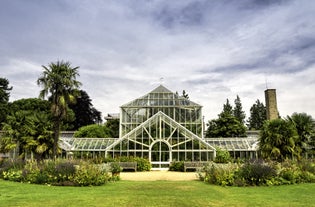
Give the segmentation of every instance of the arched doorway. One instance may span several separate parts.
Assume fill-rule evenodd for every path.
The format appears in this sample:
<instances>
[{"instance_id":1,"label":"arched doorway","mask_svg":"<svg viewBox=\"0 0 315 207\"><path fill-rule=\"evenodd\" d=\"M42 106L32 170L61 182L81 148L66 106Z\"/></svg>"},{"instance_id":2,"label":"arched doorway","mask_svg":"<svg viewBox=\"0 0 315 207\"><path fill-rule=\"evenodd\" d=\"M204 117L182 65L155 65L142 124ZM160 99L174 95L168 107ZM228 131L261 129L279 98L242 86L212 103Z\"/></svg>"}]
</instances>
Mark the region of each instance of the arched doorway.
<instances>
[{"instance_id":1,"label":"arched doorway","mask_svg":"<svg viewBox=\"0 0 315 207\"><path fill-rule=\"evenodd\" d=\"M153 169L158 169L169 168L170 163L172 159L171 147L166 141L162 140L157 140L151 144L150 147L149 155L151 164Z\"/></svg>"}]
</instances>

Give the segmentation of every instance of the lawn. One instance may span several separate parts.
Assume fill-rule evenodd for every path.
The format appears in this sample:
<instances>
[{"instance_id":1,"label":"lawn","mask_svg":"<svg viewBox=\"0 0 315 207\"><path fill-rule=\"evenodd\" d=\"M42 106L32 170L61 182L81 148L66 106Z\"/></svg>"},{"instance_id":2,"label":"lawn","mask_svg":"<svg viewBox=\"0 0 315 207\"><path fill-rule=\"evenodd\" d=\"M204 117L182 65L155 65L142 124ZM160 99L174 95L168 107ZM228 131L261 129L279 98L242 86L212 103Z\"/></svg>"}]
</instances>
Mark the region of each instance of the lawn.
<instances>
[{"instance_id":1,"label":"lawn","mask_svg":"<svg viewBox=\"0 0 315 207\"><path fill-rule=\"evenodd\" d=\"M53 206L135 206L185 206L189 207L196 206L308 206L315 206L315 184L306 184L268 187L223 187L210 185L199 181L141 181L121 181L114 183L110 183L104 186L96 187L62 187L38 185L12 182L0 180L0 206L46 206L44 207Z\"/></svg>"}]
</instances>

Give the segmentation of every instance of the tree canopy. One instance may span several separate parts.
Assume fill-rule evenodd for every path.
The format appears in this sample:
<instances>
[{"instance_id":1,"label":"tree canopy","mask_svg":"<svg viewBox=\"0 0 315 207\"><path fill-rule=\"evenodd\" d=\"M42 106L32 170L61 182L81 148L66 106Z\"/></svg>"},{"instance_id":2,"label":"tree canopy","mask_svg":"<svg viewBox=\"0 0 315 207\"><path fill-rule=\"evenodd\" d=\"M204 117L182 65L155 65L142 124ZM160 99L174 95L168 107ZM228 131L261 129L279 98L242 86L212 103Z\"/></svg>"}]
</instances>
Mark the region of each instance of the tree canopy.
<instances>
[{"instance_id":1,"label":"tree canopy","mask_svg":"<svg viewBox=\"0 0 315 207\"><path fill-rule=\"evenodd\" d=\"M91 125L84 126L80 128L75 132L74 137L85 138L106 138L111 137L111 133L109 128L104 125L93 124Z\"/></svg>"},{"instance_id":2,"label":"tree canopy","mask_svg":"<svg viewBox=\"0 0 315 207\"><path fill-rule=\"evenodd\" d=\"M259 149L263 158L273 159L275 160L282 161L285 159L290 158L299 157L300 150L296 144L296 142L298 139L298 135L296 130L293 124L285 120L281 119L276 119L265 122L261 131L259 142Z\"/></svg>"},{"instance_id":3,"label":"tree canopy","mask_svg":"<svg viewBox=\"0 0 315 207\"><path fill-rule=\"evenodd\" d=\"M8 110L8 106L7 106L9 101L10 91L11 91L13 87L9 87L9 83L8 79L0 77L0 131L2 128L2 124L6 121L6 117L9 112Z\"/></svg>"},{"instance_id":4,"label":"tree canopy","mask_svg":"<svg viewBox=\"0 0 315 207\"><path fill-rule=\"evenodd\" d=\"M223 109L221 113L219 114L217 119L210 120L207 125L208 127L206 131L206 137L245 137L246 135L246 128L243 123L242 123L235 117L233 112L233 108L228 99L227 99L225 104L223 105Z\"/></svg>"},{"instance_id":5,"label":"tree canopy","mask_svg":"<svg viewBox=\"0 0 315 207\"><path fill-rule=\"evenodd\" d=\"M259 99L257 99L255 103L254 103L250 109L250 116L247 121L248 125L247 123L249 129L260 130L263 126L263 125L267 118L266 115L266 108L262 102L261 103Z\"/></svg>"},{"instance_id":6,"label":"tree canopy","mask_svg":"<svg viewBox=\"0 0 315 207\"><path fill-rule=\"evenodd\" d=\"M299 151L298 153L305 157L306 153L313 154L314 152L314 147L315 147L312 142L315 135L315 123L313 117L305 113L293 113L291 117L289 115L287 118L288 122L289 122L294 126L296 130L298 135L298 139L294 142L296 146Z\"/></svg>"},{"instance_id":7,"label":"tree canopy","mask_svg":"<svg viewBox=\"0 0 315 207\"><path fill-rule=\"evenodd\" d=\"M10 95L10 91L11 91L13 87L9 87L9 80L5 78L1 78L0 76L0 104L3 104L8 103Z\"/></svg>"},{"instance_id":8,"label":"tree canopy","mask_svg":"<svg viewBox=\"0 0 315 207\"><path fill-rule=\"evenodd\" d=\"M75 115L75 120L72 122L73 126L72 130L76 130L83 126L85 126L93 124L98 124L102 122L101 112L100 112L96 109L93 106L92 101L86 91L80 90L80 94L77 98L75 103L69 105L69 108L72 109Z\"/></svg>"},{"instance_id":9,"label":"tree canopy","mask_svg":"<svg viewBox=\"0 0 315 207\"><path fill-rule=\"evenodd\" d=\"M241 100L239 96L237 94L237 97L234 102L235 105L233 109L233 114L239 122L243 124L245 123L245 119L246 115L244 111L243 110Z\"/></svg>"}]
</instances>

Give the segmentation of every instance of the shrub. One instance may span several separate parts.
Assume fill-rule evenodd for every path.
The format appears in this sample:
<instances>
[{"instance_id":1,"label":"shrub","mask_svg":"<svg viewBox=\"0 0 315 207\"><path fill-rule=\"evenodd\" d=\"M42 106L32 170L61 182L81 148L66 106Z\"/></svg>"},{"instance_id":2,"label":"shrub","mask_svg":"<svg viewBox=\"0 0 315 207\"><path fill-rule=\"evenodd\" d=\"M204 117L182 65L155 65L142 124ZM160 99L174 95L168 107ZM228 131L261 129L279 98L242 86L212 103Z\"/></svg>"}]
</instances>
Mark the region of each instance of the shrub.
<instances>
[{"instance_id":1,"label":"shrub","mask_svg":"<svg viewBox=\"0 0 315 207\"><path fill-rule=\"evenodd\" d=\"M151 167L151 163L149 162L150 161L144 158L136 157L135 156L134 161L137 162L137 171L150 171L152 166Z\"/></svg>"},{"instance_id":2,"label":"shrub","mask_svg":"<svg viewBox=\"0 0 315 207\"><path fill-rule=\"evenodd\" d=\"M7 171L2 172L3 179L6 180L12 181L19 182L23 180L22 171L17 169L12 169L14 168L10 169Z\"/></svg>"},{"instance_id":3,"label":"shrub","mask_svg":"<svg viewBox=\"0 0 315 207\"><path fill-rule=\"evenodd\" d=\"M76 171L74 163L70 161L63 161L61 162L57 162L55 168L55 177L58 179L55 181L59 182L63 182L68 180L74 175Z\"/></svg>"},{"instance_id":4,"label":"shrub","mask_svg":"<svg viewBox=\"0 0 315 207\"><path fill-rule=\"evenodd\" d=\"M110 129L104 125L92 124L91 125L83 126L78 129L74 134L74 137L78 137L95 138L103 138L110 137L111 135Z\"/></svg>"},{"instance_id":5,"label":"shrub","mask_svg":"<svg viewBox=\"0 0 315 207\"><path fill-rule=\"evenodd\" d=\"M179 171L183 172L184 170L184 161L175 161L171 163L169 169L171 171Z\"/></svg>"},{"instance_id":6,"label":"shrub","mask_svg":"<svg viewBox=\"0 0 315 207\"><path fill-rule=\"evenodd\" d=\"M102 185L108 182L110 178L110 177L107 171L103 170L104 169L96 165L91 165L87 163L83 162L82 162L79 167L78 167L74 176L72 179L72 180L76 185L83 186L97 186Z\"/></svg>"},{"instance_id":7,"label":"shrub","mask_svg":"<svg viewBox=\"0 0 315 207\"><path fill-rule=\"evenodd\" d=\"M267 163L262 160L253 160L255 161L250 161L245 163L239 170L238 174L239 178L244 179L245 183L249 185L258 185L256 186L267 184L267 181L271 179L276 176L276 172L275 168L268 163Z\"/></svg>"},{"instance_id":8,"label":"shrub","mask_svg":"<svg viewBox=\"0 0 315 207\"><path fill-rule=\"evenodd\" d=\"M1 161L0 170L0 174L2 174L2 172L7 171L10 169L21 170L24 168L25 162L24 160L20 159L6 159Z\"/></svg>"},{"instance_id":9,"label":"shrub","mask_svg":"<svg viewBox=\"0 0 315 207\"><path fill-rule=\"evenodd\" d=\"M224 186L230 186L234 184L234 175L238 167L236 164L223 164L209 163L209 165L205 166L203 170L204 171L204 175L203 179L204 181L209 183L212 184ZM198 175L201 176L201 174Z\"/></svg>"},{"instance_id":10,"label":"shrub","mask_svg":"<svg viewBox=\"0 0 315 207\"><path fill-rule=\"evenodd\" d=\"M218 148L216 150L216 156L214 162L219 163L227 163L231 161L230 153L226 150L225 150Z\"/></svg>"}]
</instances>

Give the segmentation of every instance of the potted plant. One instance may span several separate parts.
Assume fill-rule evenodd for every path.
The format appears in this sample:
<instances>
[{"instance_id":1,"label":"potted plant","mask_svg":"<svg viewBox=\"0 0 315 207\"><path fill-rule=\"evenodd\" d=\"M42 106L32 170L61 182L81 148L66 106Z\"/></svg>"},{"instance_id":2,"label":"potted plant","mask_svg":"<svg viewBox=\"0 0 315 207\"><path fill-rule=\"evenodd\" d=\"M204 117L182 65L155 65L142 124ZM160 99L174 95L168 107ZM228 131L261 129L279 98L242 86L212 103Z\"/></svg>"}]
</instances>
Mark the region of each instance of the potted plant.
<instances>
[{"instance_id":1,"label":"potted plant","mask_svg":"<svg viewBox=\"0 0 315 207\"><path fill-rule=\"evenodd\" d=\"M118 162L114 162L112 163L111 164L111 168L112 176L119 176L121 171L123 170L123 169Z\"/></svg>"}]
</instances>

